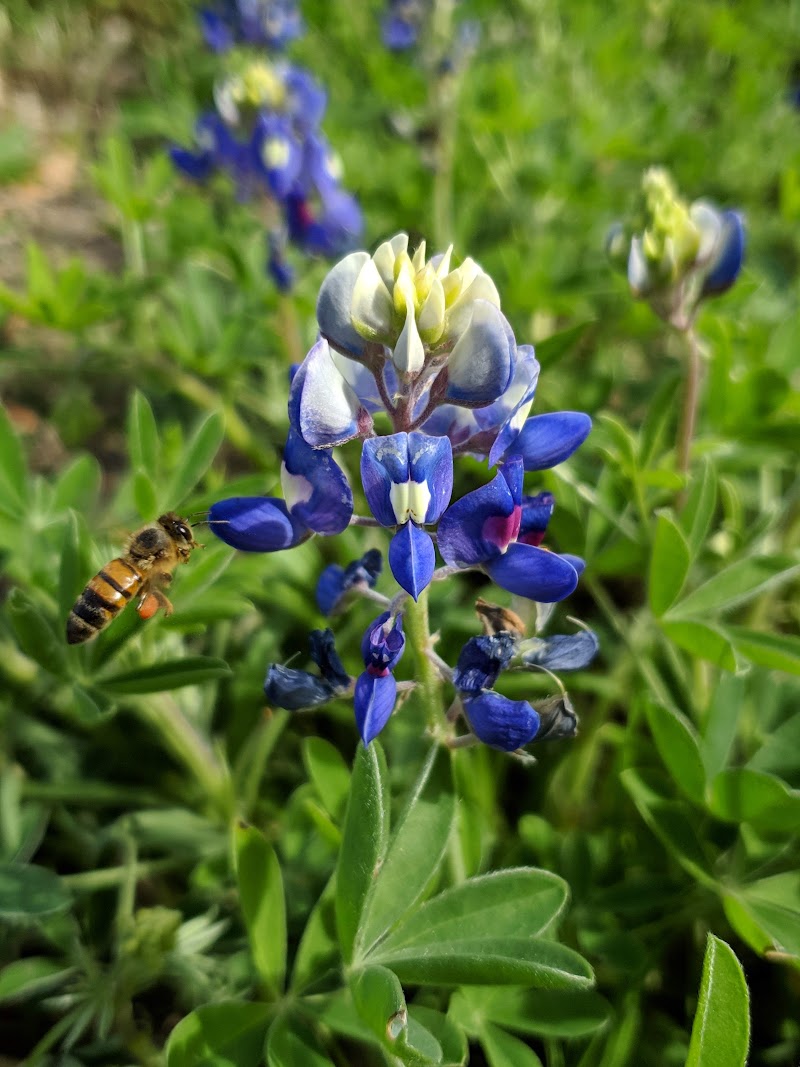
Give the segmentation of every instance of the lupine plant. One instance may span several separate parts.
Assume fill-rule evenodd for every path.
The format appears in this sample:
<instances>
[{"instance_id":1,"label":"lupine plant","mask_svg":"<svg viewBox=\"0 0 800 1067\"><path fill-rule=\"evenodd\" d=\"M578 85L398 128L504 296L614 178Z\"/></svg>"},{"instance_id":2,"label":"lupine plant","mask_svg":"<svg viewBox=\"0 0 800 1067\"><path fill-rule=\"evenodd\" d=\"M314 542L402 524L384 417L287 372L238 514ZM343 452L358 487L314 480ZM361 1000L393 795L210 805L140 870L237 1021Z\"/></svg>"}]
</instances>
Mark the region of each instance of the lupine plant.
<instances>
[{"instance_id":1,"label":"lupine plant","mask_svg":"<svg viewBox=\"0 0 800 1067\"><path fill-rule=\"evenodd\" d=\"M549 701L543 716L526 700L514 701L493 689L502 671L510 667L586 667L598 648L592 635L561 636L536 642L535 653L525 650L524 627L511 612L482 610L487 633L466 643L454 671L437 656L429 631L425 594L431 582L455 582L460 574L476 570L512 594L543 604L557 603L575 590L584 561L541 546L554 505L552 493L525 495L524 474L545 470L567 459L588 435L592 420L578 411L529 416L540 371L532 346L517 344L493 281L471 258L454 267L451 249L428 260L424 241L410 254L406 233L381 244L375 253L353 252L332 269L321 286L317 308L320 337L292 377L288 407L290 428L282 465L283 497L233 497L211 505L208 522L217 536L240 551L271 552L293 548L314 534L335 535L351 524L393 531L387 554L391 572L400 589L390 597L374 592L379 558L372 555L322 575L316 599L333 613L346 595L365 593L385 609L365 631L361 648L365 670L353 684L338 659L331 630L312 633L311 652L320 674L274 665L269 668L265 692L271 704L290 709L314 707L352 690L356 719L364 745L369 745L385 726L397 704L398 688L392 673L405 648L404 619L416 657L416 679L435 671L456 689L457 697L450 710L427 703L428 731L457 745L477 740L513 753L539 738L574 735L577 719L566 701ZM454 458L477 455L498 472L483 485L453 500ZM356 514L352 489L332 450L351 441L361 441L360 474L369 515ZM471 732L456 739L452 725L462 712ZM445 565L436 567L437 549Z\"/></svg>"},{"instance_id":2,"label":"lupine plant","mask_svg":"<svg viewBox=\"0 0 800 1067\"><path fill-rule=\"evenodd\" d=\"M708 201L698 200L689 205L680 196L669 174L662 168L654 167L645 172L642 182L642 205L638 217L626 225L616 224L608 235L607 244L612 261L625 270L632 295L649 303L655 313L684 337L687 351L685 398L676 447L677 468L684 475L688 470L699 399L703 344L695 329L695 320L702 301L725 292L734 284L742 268L745 246L744 222L740 213L733 210L720 210Z\"/></svg>"},{"instance_id":3,"label":"lupine plant","mask_svg":"<svg viewBox=\"0 0 800 1067\"><path fill-rule=\"evenodd\" d=\"M240 200L260 199L267 226L267 269L280 293L291 290L294 274L286 254L289 242L308 255L335 258L359 241L363 224L357 200L341 186L342 167L320 127L326 105L326 93L309 72L275 54L301 33L301 19L295 3L273 0L233 0L199 12L205 42L219 55L223 66L214 88L214 109L201 114L195 126L195 145L190 148L174 146L170 152L174 165L190 179L203 183L219 170L228 174Z\"/></svg>"}]
</instances>

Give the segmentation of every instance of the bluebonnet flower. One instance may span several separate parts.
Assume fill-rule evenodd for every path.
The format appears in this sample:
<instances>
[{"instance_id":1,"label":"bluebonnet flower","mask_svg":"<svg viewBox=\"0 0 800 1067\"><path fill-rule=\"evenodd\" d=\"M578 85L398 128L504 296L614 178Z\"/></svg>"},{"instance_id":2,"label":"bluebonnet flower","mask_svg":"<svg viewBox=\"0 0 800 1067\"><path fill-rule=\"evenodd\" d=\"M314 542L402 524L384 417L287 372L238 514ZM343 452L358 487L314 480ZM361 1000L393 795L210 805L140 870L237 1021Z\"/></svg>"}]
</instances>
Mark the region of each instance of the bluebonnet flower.
<instances>
[{"instance_id":1,"label":"bluebonnet flower","mask_svg":"<svg viewBox=\"0 0 800 1067\"><path fill-rule=\"evenodd\" d=\"M366 669L356 681L354 693L354 710L357 725L364 744L368 745L381 731L390 717L396 702L397 684L392 671L402 656L405 646L405 640L401 615L392 616L388 611L377 618L367 629L362 639L361 650Z\"/></svg>"},{"instance_id":2,"label":"bluebonnet flower","mask_svg":"<svg viewBox=\"0 0 800 1067\"><path fill-rule=\"evenodd\" d=\"M389 0L381 25L382 39L385 46L392 51L403 51L411 48L417 43L421 27L430 5L424 0Z\"/></svg>"},{"instance_id":3,"label":"bluebonnet flower","mask_svg":"<svg viewBox=\"0 0 800 1067\"><path fill-rule=\"evenodd\" d=\"M626 227L616 223L607 237L607 248L612 261L626 271L631 292L637 298L646 299L658 315L680 329L688 328L702 299L726 292L738 278L744 259L745 235L743 217L737 211L719 209L707 201L698 200L688 204L679 196L672 180L664 169L655 167L645 173L642 184L643 208L641 221Z\"/></svg>"},{"instance_id":4,"label":"bluebonnet flower","mask_svg":"<svg viewBox=\"0 0 800 1067\"><path fill-rule=\"evenodd\" d=\"M302 21L295 0L218 0L200 11L200 24L205 41L209 48L216 52L226 51L236 44L246 44L276 49L281 49L302 33Z\"/></svg>"},{"instance_id":5,"label":"bluebonnet flower","mask_svg":"<svg viewBox=\"0 0 800 1067\"><path fill-rule=\"evenodd\" d=\"M220 171L232 178L238 200L266 197L275 205L274 215L280 220L270 227L266 268L280 292L289 292L294 276L286 255L290 243L306 254L334 258L349 250L359 239L364 224L357 200L342 187L342 165L320 129L326 106L326 92L307 71L286 61L235 51L226 57L227 70L215 82L214 95L215 110L202 114L195 127L195 144L191 147L173 146L169 152L176 168L193 181L204 182ZM300 31L296 4L250 0L232 0L204 10L201 17L207 41L217 51L226 51L234 42L279 48Z\"/></svg>"},{"instance_id":6,"label":"bluebonnet flower","mask_svg":"<svg viewBox=\"0 0 800 1067\"><path fill-rule=\"evenodd\" d=\"M556 635L549 638L524 638L521 621L505 609L479 601L478 610L487 632L482 636L470 638L462 648L452 678L465 715L474 736L484 743L504 751L515 751L534 741L575 736L578 720L567 696L543 699L536 709L526 700L513 700L493 690L502 672L513 665L522 668L544 667L550 670L578 670L588 666L598 651L597 636L589 630L573 635Z\"/></svg>"},{"instance_id":7,"label":"bluebonnet flower","mask_svg":"<svg viewBox=\"0 0 800 1067\"><path fill-rule=\"evenodd\" d=\"M581 412L559 412L529 417L540 369L531 346L518 346L493 282L472 259L453 267L451 250L427 260L424 243L411 255L405 233L381 244L373 255L355 251L334 266L321 286L317 307L320 336L292 377L288 401L289 431L282 478L284 497L234 498L213 503L209 515L214 533L232 546L249 551L277 551L298 544L315 533L333 534L349 523L382 527L392 532L388 553L389 567L401 590L391 600L374 590L380 556L325 568L317 590L318 605L327 615L339 611L349 593L364 592L387 608L368 629L361 647L366 669L355 685L356 721L365 744L378 734L392 713L398 688L392 672L404 646L402 614L405 597L419 598L431 581L450 579L460 570L482 571L502 588L544 604L559 601L575 589L584 561L541 546L555 502L551 493L525 494L525 472L546 469L566 459L586 438L592 422ZM465 651L455 673L475 735L493 744L504 730L500 747L519 746L542 729L543 711L517 701L512 715L492 686L512 655L524 665L578 662L586 653L569 644L551 648L539 638L523 643L523 630L496 608L501 623ZM334 447L361 440L361 484L371 515L353 515L353 496L343 472L332 457ZM454 459L467 452L485 459L497 471L487 483L452 502ZM447 565L436 570L436 549Z\"/></svg>"}]
</instances>

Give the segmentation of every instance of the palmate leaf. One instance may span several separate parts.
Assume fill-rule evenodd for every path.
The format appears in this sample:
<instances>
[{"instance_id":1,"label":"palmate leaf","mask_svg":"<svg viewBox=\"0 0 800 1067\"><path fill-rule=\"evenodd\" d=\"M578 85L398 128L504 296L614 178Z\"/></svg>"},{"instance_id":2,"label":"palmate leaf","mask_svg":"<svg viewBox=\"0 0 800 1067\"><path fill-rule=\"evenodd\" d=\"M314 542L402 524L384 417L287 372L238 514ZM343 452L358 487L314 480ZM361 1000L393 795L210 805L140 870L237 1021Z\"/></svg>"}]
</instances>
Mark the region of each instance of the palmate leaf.
<instances>
[{"instance_id":1,"label":"palmate leaf","mask_svg":"<svg viewBox=\"0 0 800 1067\"><path fill-rule=\"evenodd\" d=\"M675 601L679 595L686 579L691 562L690 550L685 538L677 525L667 513L663 512L658 515L649 571L649 598L651 609L657 617L663 615Z\"/></svg>"},{"instance_id":2,"label":"palmate leaf","mask_svg":"<svg viewBox=\"0 0 800 1067\"><path fill-rule=\"evenodd\" d=\"M201 1006L180 1021L170 1035L166 1048L166 1067L255 1067L262 1062L263 1047L271 1010L268 1005L236 1001Z\"/></svg>"},{"instance_id":3,"label":"palmate leaf","mask_svg":"<svg viewBox=\"0 0 800 1067\"><path fill-rule=\"evenodd\" d=\"M103 676L97 679L97 685L104 691L114 696L139 695L178 688L220 678L230 674L230 668L226 661L211 657L195 656L142 667L136 670L125 671Z\"/></svg>"},{"instance_id":4,"label":"palmate leaf","mask_svg":"<svg viewBox=\"0 0 800 1067\"><path fill-rule=\"evenodd\" d=\"M737 561L709 579L701 586L673 605L669 613L669 618L704 617L723 612L745 602L767 589L776 587L790 580L800 572L800 564L790 556L764 556L747 558Z\"/></svg>"},{"instance_id":5,"label":"palmate leaf","mask_svg":"<svg viewBox=\"0 0 800 1067\"><path fill-rule=\"evenodd\" d=\"M491 1023L487 1023L480 1032L480 1041L490 1067L542 1067L542 1062L536 1053L520 1039Z\"/></svg>"},{"instance_id":6,"label":"palmate leaf","mask_svg":"<svg viewBox=\"0 0 800 1067\"><path fill-rule=\"evenodd\" d=\"M240 904L247 930L254 962L262 982L271 994L276 995L282 990L286 967L287 941L285 900L281 870L275 851L260 832L254 827L241 824L234 828L234 844Z\"/></svg>"},{"instance_id":7,"label":"palmate leaf","mask_svg":"<svg viewBox=\"0 0 800 1067\"><path fill-rule=\"evenodd\" d=\"M0 919L15 920L41 918L69 910L73 900L59 877L50 870L37 865L4 863L0 865Z\"/></svg>"},{"instance_id":8,"label":"palmate leaf","mask_svg":"<svg viewBox=\"0 0 800 1067\"><path fill-rule=\"evenodd\" d=\"M486 1021L520 1033L557 1038L578 1038L594 1033L606 1024L612 1014L611 1005L599 994L592 990L562 990L486 987L478 986L464 989L452 998L450 1011L456 1021L462 1023L469 1032L478 1032Z\"/></svg>"}]
</instances>

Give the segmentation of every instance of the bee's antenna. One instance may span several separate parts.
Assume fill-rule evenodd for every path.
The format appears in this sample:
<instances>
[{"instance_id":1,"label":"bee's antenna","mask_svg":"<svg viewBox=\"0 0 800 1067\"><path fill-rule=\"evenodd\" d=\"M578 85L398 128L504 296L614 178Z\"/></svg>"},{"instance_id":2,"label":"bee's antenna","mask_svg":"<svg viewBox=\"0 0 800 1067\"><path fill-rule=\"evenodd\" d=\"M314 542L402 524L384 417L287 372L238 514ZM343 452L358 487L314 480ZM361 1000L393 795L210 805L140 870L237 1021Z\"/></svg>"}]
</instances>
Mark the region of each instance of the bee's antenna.
<instances>
[{"instance_id":1,"label":"bee's antenna","mask_svg":"<svg viewBox=\"0 0 800 1067\"><path fill-rule=\"evenodd\" d=\"M229 524L231 520L218 520L202 519L197 522L191 523L192 528L203 525L225 524Z\"/></svg>"}]
</instances>

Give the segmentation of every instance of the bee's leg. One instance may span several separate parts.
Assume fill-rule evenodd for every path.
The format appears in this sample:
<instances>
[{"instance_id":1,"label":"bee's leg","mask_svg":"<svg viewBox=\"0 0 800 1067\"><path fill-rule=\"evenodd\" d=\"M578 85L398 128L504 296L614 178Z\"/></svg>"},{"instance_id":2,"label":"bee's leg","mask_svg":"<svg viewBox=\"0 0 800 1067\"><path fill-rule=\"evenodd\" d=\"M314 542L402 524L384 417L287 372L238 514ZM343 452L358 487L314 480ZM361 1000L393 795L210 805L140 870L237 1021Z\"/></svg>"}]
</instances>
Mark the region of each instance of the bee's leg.
<instances>
[{"instance_id":1,"label":"bee's leg","mask_svg":"<svg viewBox=\"0 0 800 1067\"><path fill-rule=\"evenodd\" d=\"M140 603L140 607L151 598L157 602L157 606L161 608L166 616L172 615L174 609L172 603L164 593L160 587L168 586L172 581L173 575L167 571L162 571L151 575L146 591L144 592ZM155 609L150 613L155 615Z\"/></svg>"}]
</instances>

